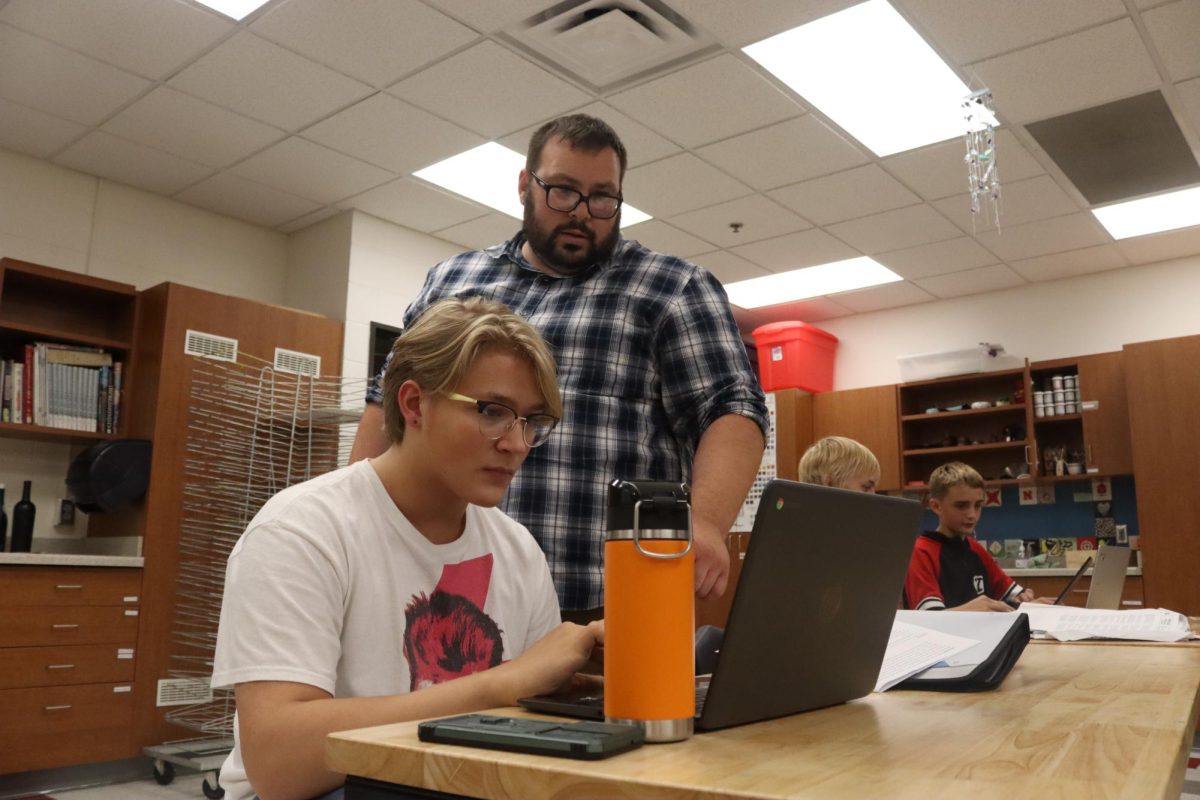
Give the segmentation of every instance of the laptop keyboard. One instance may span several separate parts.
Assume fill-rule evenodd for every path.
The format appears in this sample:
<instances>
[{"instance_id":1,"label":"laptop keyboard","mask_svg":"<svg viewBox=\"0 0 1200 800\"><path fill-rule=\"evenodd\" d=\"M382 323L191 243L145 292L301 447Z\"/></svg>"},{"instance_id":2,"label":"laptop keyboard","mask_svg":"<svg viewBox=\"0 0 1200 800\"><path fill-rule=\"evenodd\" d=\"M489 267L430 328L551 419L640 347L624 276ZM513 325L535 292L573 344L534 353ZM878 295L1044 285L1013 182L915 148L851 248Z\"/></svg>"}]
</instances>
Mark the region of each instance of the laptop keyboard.
<instances>
[{"instance_id":1,"label":"laptop keyboard","mask_svg":"<svg viewBox=\"0 0 1200 800\"><path fill-rule=\"evenodd\" d=\"M703 709L706 700L710 681L706 678L697 682L695 688L695 703L697 716ZM576 698L574 702L582 706L598 708L603 708L604 702L604 698L602 694L596 695L589 695Z\"/></svg>"}]
</instances>

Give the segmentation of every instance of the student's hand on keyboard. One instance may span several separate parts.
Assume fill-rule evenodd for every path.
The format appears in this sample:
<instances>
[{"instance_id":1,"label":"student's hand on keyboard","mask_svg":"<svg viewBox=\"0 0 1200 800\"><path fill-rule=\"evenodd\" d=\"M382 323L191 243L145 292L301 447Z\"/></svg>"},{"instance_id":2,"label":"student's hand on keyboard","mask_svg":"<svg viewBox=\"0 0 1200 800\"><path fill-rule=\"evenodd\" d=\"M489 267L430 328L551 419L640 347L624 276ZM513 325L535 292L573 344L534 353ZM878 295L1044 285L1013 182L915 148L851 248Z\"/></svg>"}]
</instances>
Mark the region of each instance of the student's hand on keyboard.
<instances>
[{"instance_id":1,"label":"student's hand on keyboard","mask_svg":"<svg viewBox=\"0 0 1200 800\"><path fill-rule=\"evenodd\" d=\"M1012 612L1016 609L1001 601L995 600L983 595L981 595L968 602L959 606L947 609L951 611L983 611L1006 612Z\"/></svg>"}]
</instances>

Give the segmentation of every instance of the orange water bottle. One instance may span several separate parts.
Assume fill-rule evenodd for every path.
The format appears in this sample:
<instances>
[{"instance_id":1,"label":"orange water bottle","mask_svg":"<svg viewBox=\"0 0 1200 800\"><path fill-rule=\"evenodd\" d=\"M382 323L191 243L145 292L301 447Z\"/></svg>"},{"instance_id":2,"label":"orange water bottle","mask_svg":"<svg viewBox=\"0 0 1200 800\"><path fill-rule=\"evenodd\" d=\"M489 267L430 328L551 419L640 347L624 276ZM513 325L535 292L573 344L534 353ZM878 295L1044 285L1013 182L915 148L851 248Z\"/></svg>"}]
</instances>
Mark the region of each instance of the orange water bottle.
<instances>
[{"instance_id":1,"label":"orange water bottle","mask_svg":"<svg viewBox=\"0 0 1200 800\"><path fill-rule=\"evenodd\" d=\"M678 741L692 736L695 711L694 664L694 570L689 489L684 483L614 480L609 486L607 528L605 547L605 585L604 710L607 721L635 723L643 727L647 742Z\"/></svg>"}]
</instances>

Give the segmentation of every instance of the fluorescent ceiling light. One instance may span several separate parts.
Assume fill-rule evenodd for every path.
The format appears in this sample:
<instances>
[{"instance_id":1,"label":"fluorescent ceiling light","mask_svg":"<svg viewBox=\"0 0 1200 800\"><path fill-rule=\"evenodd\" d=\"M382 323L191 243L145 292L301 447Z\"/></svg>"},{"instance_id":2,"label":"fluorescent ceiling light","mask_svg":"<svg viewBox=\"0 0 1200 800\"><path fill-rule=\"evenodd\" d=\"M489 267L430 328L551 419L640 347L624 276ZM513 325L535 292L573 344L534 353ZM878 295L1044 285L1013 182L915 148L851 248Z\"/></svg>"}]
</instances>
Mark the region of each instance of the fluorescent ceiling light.
<instances>
[{"instance_id":1,"label":"fluorescent ceiling light","mask_svg":"<svg viewBox=\"0 0 1200 800\"><path fill-rule=\"evenodd\" d=\"M870 258L865 256L732 283L724 286L732 303L746 309L780 304L808 298L849 291L904 280L899 275Z\"/></svg>"},{"instance_id":2,"label":"fluorescent ceiling light","mask_svg":"<svg viewBox=\"0 0 1200 800\"><path fill-rule=\"evenodd\" d=\"M201 4L235 20L239 21L269 1L270 0L196 0Z\"/></svg>"},{"instance_id":3,"label":"fluorescent ceiling light","mask_svg":"<svg viewBox=\"0 0 1200 800\"><path fill-rule=\"evenodd\" d=\"M871 0L744 47L744 52L878 155L884 156L964 135L966 127L961 103L971 91L886 0Z\"/></svg>"},{"instance_id":4,"label":"fluorescent ceiling light","mask_svg":"<svg viewBox=\"0 0 1200 800\"><path fill-rule=\"evenodd\" d=\"M417 177L504 213L517 219L523 219L523 207L520 201L517 186L519 172L525 167L525 156L494 142L489 142L415 172ZM622 227L627 227L651 219L651 216L625 203L621 210Z\"/></svg>"},{"instance_id":5,"label":"fluorescent ceiling light","mask_svg":"<svg viewBox=\"0 0 1200 800\"><path fill-rule=\"evenodd\" d=\"M1200 225L1200 187L1191 188L1114 204L1092 210L1093 214L1115 239L1121 239L1188 227Z\"/></svg>"}]
</instances>

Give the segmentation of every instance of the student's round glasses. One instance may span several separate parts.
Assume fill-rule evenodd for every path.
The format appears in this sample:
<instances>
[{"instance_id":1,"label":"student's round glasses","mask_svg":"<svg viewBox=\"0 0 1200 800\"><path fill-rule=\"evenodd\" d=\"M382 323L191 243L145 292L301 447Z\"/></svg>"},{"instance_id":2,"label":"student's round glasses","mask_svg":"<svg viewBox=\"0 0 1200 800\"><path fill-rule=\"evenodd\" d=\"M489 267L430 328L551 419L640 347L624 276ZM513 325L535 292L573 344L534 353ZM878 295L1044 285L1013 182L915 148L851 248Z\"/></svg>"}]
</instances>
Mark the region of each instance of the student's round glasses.
<instances>
[{"instance_id":1,"label":"student's round glasses","mask_svg":"<svg viewBox=\"0 0 1200 800\"><path fill-rule=\"evenodd\" d=\"M522 424L523 441L532 449L544 444L559 421L557 417L547 414L518 415L515 410L501 403L476 399L457 393L448 393L447 398L454 401L472 403L477 407L480 433L488 439L497 440L503 437L519 420Z\"/></svg>"},{"instance_id":2,"label":"student's round glasses","mask_svg":"<svg viewBox=\"0 0 1200 800\"><path fill-rule=\"evenodd\" d=\"M567 186L548 184L531 171L529 174L539 186L546 191L547 205L553 210L570 214L581 203L585 203L591 216L598 219L609 219L615 216L624 200L620 197L602 193L587 195Z\"/></svg>"}]
</instances>

